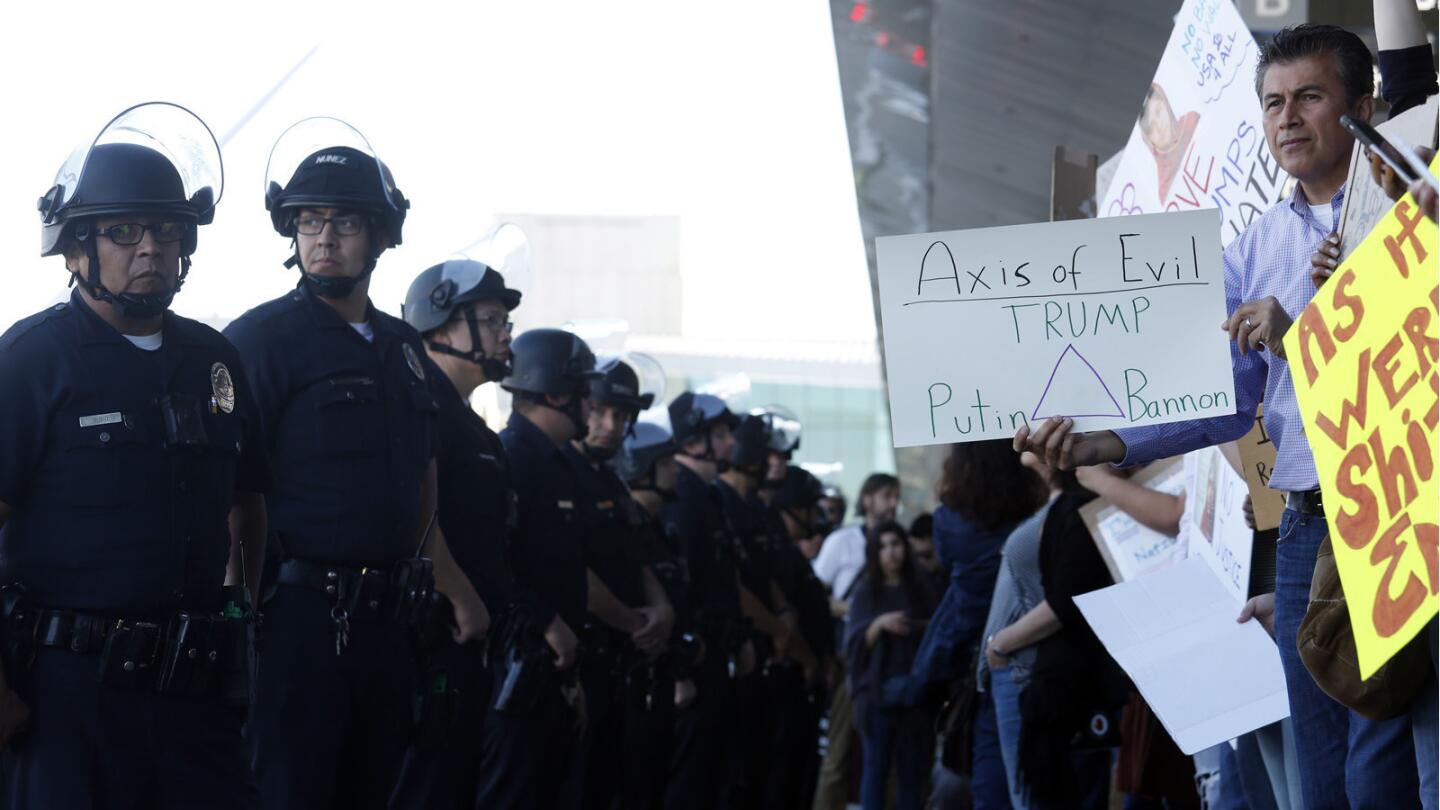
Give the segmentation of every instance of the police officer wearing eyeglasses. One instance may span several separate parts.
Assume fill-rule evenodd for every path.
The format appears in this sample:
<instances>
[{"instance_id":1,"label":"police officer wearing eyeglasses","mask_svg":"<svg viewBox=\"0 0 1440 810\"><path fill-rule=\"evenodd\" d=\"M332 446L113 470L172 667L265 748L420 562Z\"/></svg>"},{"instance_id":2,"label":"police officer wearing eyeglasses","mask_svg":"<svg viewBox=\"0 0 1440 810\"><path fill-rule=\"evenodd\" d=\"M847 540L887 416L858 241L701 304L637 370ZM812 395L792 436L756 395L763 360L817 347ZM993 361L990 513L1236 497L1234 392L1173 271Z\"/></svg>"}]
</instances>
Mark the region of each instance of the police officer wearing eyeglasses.
<instances>
[{"instance_id":1,"label":"police officer wearing eyeglasses","mask_svg":"<svg viewBox=\"0 0 1440 810\"><path fill-rule=\"evenodd\" d=\"M508 287L501 274L482 262L459 258L427 268L412 282L403 307L404 318L425 340L427 357L421 359L431 377L439 409L437 430L438 522L457 562L492 612L496 637L533 598L517 589L510 571L507 548L517 516L508 455L497 434L469 406L470 395L483 384L500 382L510 371L511 313L521 302L521 292ZM391 807L471 810L478 787L483 728L492 692L486 648L478 643L460 645L443 638L424 653L419 718Z\"/></svg>"},{"instance_id":2,"label":"police officer wearing eyeglasses","mask_svg":"<svg viewBox=\"0 0 1440 810\"><path fill-rule=\"evenodd\" d=\"M259 564L264 541L266 469L255 434L252 400L236 351L213 329L167 310L189 269L199 226L210 222L221 191L219 149L204 123L179 106L157 103L133 107L111 121L89 148L76 153L41 202L43 256L62 255L76 289L69 300L16 323L0 340L0 553L3 557L5 674L32 710L28 729L4 750L3 806L10 808L254 808L258 800L240 732L250 689L250 611L241 560ZM133 144L137 131L158 148Z\"/></svg>"},{"instance_id":3,"label":"police officer wearing eyeglasses","mask_svg":"<svg viewBox=\"0 0 1440 810\"><path fill-rule=\"evenodd\" d=\"M321 133L351 132L352 141L303 155L283 186L276 179L267 187L266 204L276 231L290 239L302 279L295 290L245 313L225 330L247 364L276 478L268 503L276 562L266 580L259 688L249 727L255 770L267 810L324 807L384 807L403 759L412 729L412 687L417 674L410 636L423 622L432 589L442 591L453 607L455 641L465 643L485 635L489 618L471 583L452 559L441 528L436 526L435 401L432 376L421 360L425 347L413 327L374 308L368 297L369 278L384 251L399 243L407 202L363 138L334 119L308 119L332 122ZM283 134L271 154L271 177L283 176L291 143L315 144L305 121Z\"/></svg>"}]
</instances>

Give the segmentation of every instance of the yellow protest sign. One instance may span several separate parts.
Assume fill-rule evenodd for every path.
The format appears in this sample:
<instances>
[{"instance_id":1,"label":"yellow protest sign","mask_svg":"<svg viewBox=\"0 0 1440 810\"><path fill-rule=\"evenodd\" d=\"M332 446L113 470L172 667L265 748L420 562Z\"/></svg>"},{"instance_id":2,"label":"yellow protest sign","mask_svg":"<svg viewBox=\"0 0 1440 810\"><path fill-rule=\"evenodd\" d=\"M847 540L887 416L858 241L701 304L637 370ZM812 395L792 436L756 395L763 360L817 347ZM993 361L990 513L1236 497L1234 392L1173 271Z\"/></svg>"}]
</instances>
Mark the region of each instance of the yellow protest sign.
<instances>
[{"instance_id":1,"label":"yellow protest sign","mask_svg":"<svg viewBox=\"0 0 1440 810\"><path fill-rule=\"evenodd\" d=\"M1440 421L1440 343L1437 339L1437 229L1408 196L1397 203L1320 290L1289 331L1284 342L1307 435L1314 454L1333 547L1350 614L1362 676L1367 679L1437 615L1437 521L1437 425Z\"/></svg>"}]
</instances>

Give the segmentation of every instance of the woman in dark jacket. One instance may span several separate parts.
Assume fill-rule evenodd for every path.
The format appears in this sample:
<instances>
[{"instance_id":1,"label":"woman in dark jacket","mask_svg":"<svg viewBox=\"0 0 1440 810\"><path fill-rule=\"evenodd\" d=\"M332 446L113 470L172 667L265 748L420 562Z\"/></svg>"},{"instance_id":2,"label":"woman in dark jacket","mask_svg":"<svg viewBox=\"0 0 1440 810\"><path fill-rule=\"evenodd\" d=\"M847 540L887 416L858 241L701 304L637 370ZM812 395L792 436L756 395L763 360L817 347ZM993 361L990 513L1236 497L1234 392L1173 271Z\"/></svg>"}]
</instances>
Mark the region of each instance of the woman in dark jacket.
<instances>
[{"instance_id":1,"label":"woman in dark jacket","mask_svg":"<svg viewBox=\"0 0 1440 810\"><path fill-rule=\"evenodd\" d=\"M854 591L846 631L845 647L848 659L855 725L861 733L864 755L860 802L865 810L884 810L887 778L893 761L897 774L897 807L901 810L919 810L923 802L923 788L930 764L932 729L928 711L918 707L884 708L878 694L885 678L910 671L921 635L935 607L935 598L922 573L911 558L905 529L890 521L877 528L867 541L865 568Z\"/></svg>"},{"instance_id":2,"label":"woman in dark jacket","mask_svg":"<svg viewBox=\"0 0 1440 810\"><path fill-rule=\"evenodd\" d=\"M1078 484L1074 473L1051 469L1051 484L1059 492L1047 515L1041 532L1039 563L1044 600L1029 613L987 640L986 656L992 667L1004 665L1019 649L1034 646L1035 658L1028 682L1020 696L1019 778L1028 790L1030 808L1107 808L1112 761L1119 742L1117 721L1128 694L1128 681L1094 634L1074 603L1073 597L1114 584L1110 574L1080 514L1080 508L1096 496Z\"/></svg>"}]
</instances>

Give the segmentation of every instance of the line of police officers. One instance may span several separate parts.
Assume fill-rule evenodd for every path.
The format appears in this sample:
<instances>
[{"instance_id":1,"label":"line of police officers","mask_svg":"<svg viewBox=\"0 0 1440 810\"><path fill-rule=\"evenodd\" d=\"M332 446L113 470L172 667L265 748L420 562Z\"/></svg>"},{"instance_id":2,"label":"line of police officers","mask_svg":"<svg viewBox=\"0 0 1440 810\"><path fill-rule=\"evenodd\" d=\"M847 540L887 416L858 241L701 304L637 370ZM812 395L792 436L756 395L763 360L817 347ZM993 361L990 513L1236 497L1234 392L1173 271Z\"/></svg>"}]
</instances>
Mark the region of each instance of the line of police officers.
<instances>
[{"instance_id":1,"label":"line of police officers","mask_svg":"<svg viewBox=\"0 0 1440 810\"><path fill-rule=\"evenodd\" d=\"M510 314L522 300L493 266L461 257L420 272L397 320L369 302L369 279L384 251L400 242L409 203L362 135L336 119L307 119L280 136L267 169L265 204L302 277L295 290L246 312L221 334L168 311L223 190L219 149L207 126L183 107L155 102L125 110L64 165L41 202L43 255L63 255L74 289L69 301L18 322L0 338L0 556L5 688L0 689L3 808L807 807L818 764L814 750L834 636L825 593L795 543L820 531L818 480L785 462L798 444L798 425L771 412L737 417L716 397L686 391L668 405L669 428L636 417L655 403L635 356L599 362L579 336L548 328L511 337ZM498 436L467 404L473 390L491 381L513 394L513 414Z\"/></svg>"}]
</instances>

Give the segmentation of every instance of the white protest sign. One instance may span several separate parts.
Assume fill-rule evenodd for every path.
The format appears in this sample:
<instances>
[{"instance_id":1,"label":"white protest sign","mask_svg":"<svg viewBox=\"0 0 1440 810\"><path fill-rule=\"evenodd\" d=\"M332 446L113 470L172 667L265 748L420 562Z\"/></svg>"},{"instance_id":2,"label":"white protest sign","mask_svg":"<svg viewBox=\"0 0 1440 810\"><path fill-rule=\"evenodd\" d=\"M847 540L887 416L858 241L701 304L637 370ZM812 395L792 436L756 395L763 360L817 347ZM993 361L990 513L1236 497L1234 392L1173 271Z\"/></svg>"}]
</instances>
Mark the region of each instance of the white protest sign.
<instances>
[{"instance_id":1,"label":"white protest sign","mask_svg":"<svg viewBox=\"0 0 1440 810\"><path fill-rule=\"evenodd\" d=\"M1212 446L1187 454L1184 461L1187 496L1180 535L1189 557L1202 559L1231 595L1237 610L1248 598L1250 565L1253 548L1253 532L1244 522L1243 503L1250 490L1246 481L1232 466L1219 447Z\"/></svg>"},{"instance_id":2,"label":"white protest sign","mask_svg":"<svg viewBox=\"0 0 1440 810\"><path fill-rule=\"evenodd\" d=\"M887 375L894 444L899 447L1013 437L1018 427L1054 416L1074 416L1077 430L1109 429L1233 414L1235 409L1228 337L1219 327L1226 317L1220 249L1213 210L1151 216L1073 221L879 238L876 242Z\"/></svg>"},{"instance_id":3,"label":"white protest sign","mask_svg":"<svg viewBox=\"0 0 1440 810\"><path fill-rule=\"evenodd\" d=\"M1191 754L1280 720L1289 715L1288 699L1278 647L1257 621L1236 623L1239 606L1202 560L1191 558L1134 580L1075 597L1074 601L1111 656L1122 667L1182 752Z\"/></svg>"},{"instance_id":4,"label":"white protest sign","mask_svg":"<svg viewBox=\"0 0 1440 810\"><path fill-rule=\"evenodd\" d=\"M1337 230L1342 235L1341 252L1341 263L1349 257L1380 220L1386 216L1394 206L1394 202L1387 197L1382 187L1371 179L1369 163L1361 143L1357 140L1352 150L1351 164ZM1398 137L1410 145L1434 146L1436 137L1437 97L1431 96L1424 103L1407 111L1398 117L1379 124L1376 129L1388 139Z\"/></svg>"},{"instance_id":5,"label":"white protest sign","mask_svg":"<svg viewBox=\"0 0 1440 810\"><path fill-rule=\"evenodd\" d=\"M1080 508L1081 514L1115 581L1126 581L1167 566L1185 557L1187 548L1178 536L1171 536L1145 526L1118 507L1101 497ZM1152 464L1135 475L1131 480L1143 487L1178 496L1186 486L1186 469L1182 459L1177 457Z\"/></svg>"},{"instance_id":6,"label":"white protest sign","mask_svg":"<svg viewBox=\"0 0 1440 810\"><path fill-rule=\"evenodd\" d=\"M1270 153L1261 124L1261 112L1254 85L1258 46L1231 0L1185 0L1176 17L1176 22L1118 167L1099 205L1100 217L1210 208L1219 210L1221 241L1227 244L1279 198L1287 178Z\"/></svg>"}]
</instances>

